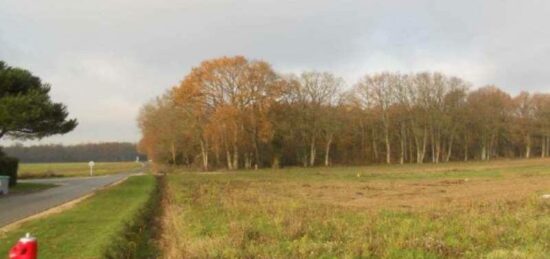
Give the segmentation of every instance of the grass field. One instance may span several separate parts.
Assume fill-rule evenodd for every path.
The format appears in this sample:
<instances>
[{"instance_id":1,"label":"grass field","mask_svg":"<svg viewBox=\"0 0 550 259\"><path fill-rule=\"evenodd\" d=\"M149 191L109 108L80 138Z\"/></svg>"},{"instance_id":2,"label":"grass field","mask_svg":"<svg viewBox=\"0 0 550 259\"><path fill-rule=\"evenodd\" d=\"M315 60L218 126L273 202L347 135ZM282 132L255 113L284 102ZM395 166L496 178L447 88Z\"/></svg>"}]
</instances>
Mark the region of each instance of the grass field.
<instances>
[{"instance_id":1,"label":"grass field","mask_svg":"<svg viewBox=\"0 0 550 259\"><path fill-rule=\"evenodd\" d=\"M211 173L183 173L169 175L167 182L161 243L165 258L206 258L210 257L249 258L354 258L358 257L413 258L547 258L550 253L550 200L541 199L542 193L550 193L550 160L508 161L392 166L267 170Z\"/></svg>"},{"instance_id":2,"label":"grass field","mask_svg":"<svg viewBox=\"0 0 550 259\"><path fill-rule=\"evenodd\" d=\"M20 179L31 178L58 177L83 176L89 176L89 170L88 163L24 163L19 166L18 176ZM141 167L141 164L133 162L105 162L103 163L97 162L94 167L94 175L102 175L133 170Z\"/></svg>"},{"instance_id":3,"label":"grass field","mask_svg":"<svg viewBox=\"0 0 550 259\"><path fill-rule=\"evenodd\" d=\"M15 229L0 233L0 255L5 256L12 245L27 232L37 237L39 244L39 258L104 258L108 250L119 249L111 244L119 246L127 245L121 240L127 230L128 226L133 224L140 210L144 209L155 188L155 180L152 175L131 177L123 183L99 192L94 196L61 213L51 215L25 223ZM141 251L143 256L147 256L152 251ZM135 242L131 245L136 246Z\"/></svg>"}]
</instances>

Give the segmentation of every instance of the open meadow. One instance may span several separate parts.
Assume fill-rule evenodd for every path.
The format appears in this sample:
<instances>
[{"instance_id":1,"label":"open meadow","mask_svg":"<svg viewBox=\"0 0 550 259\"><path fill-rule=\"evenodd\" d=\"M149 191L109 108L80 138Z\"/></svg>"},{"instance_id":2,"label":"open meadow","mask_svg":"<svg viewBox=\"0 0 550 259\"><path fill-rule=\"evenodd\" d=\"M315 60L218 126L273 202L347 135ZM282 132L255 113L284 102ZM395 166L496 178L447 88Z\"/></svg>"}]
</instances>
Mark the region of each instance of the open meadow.
<instances>
[{"instance_id":1,"label":"open meadow","mask_svg":"<svg viewBox=\"0 0 550 259\"><path fill-rule=\"evenodd\" d=\"M160 244L166 258L236 258L344 258L367 257L402 258L547 258L550 253L550 199L542 199L542 195L550 192L550 159L502 161L392 166L317 168L199 173L175 172L167 177L163 202L164 210Z\"/></svg>"},{"instance_id":2,"label":"open meadow","mask_svg":"<svg viewBox=\"0 0 550 259\"><path fill-rule=\"evenodd\" d=\"M80 163L23 163L19 165L18 177L21 179L35 178L58 177L85 176L89 176L90 170L87 162L82 162ZM103 175L129 171L141 168L142 164L134 162L96 162L94 168L94 175Z\"/></svg>"}]
</instances>

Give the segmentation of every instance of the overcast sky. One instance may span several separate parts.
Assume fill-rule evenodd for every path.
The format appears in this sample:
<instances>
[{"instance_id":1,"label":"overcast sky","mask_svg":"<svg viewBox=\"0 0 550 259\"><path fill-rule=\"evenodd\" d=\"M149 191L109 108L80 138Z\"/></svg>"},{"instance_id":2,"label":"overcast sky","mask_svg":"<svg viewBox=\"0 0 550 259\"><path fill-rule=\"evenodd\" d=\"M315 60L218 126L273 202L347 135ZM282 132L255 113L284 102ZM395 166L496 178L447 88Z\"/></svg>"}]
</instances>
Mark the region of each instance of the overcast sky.
<instances>
[{"instance_id":1,"label":"overcast sky","mask_svg":"<svg viewBox=\"0 0 550 259\"><path fill-rule=\"evenodd\" d=\"M28 69L52 85L52 99L67 104L71 115L79 120L78 129L66 135L43 139L40 143L68 143L115 141L138 141L140 136L135 122L140 106L177 83L195 66L205 59L226 55L240 55L268 61L280 72L298 72L302 70L329 70L343 77L351 84L364 74L380 71L439 71L462 77L477 86L494 84L514 94L522 90L550 92L550 1L410 1L364 1L304 0L300 1L266 0L248 1L176 0L93 0L0 0L0 58L10 65Z\"/></svg>"}]
</instances>

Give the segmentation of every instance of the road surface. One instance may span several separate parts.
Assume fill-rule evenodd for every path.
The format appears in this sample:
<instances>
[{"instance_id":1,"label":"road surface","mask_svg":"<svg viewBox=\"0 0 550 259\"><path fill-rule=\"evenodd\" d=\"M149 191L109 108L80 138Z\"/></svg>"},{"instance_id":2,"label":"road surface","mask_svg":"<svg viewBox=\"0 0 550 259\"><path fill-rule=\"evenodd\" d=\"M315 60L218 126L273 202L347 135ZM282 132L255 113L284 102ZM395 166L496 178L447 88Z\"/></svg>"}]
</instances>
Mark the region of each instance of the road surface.
<instances>
[{"instance_id":1,"label":"road surface","mask_svg":"<svg viewBox=\"0 0 550 259\"><path fill-rule=\"evenodd\" d=\"M107 185L114 183L127 177L133 173L123 173L103 176L91 177L50 178L46 179L19 180L21 182L46 183L52 183L60 186L33 193L9 195L5 197L0 196L0 227L1 227L60 205L88 194Z\"/></svg>"}]
</instances>

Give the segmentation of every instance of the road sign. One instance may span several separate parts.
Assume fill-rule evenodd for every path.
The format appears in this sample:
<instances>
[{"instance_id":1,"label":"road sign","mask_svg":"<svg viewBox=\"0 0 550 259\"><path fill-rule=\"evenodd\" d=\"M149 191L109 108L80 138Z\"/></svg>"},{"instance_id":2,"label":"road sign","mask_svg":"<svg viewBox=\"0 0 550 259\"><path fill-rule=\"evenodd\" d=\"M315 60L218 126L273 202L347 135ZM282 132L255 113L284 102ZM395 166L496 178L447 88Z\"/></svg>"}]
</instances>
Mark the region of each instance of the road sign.
<instances>
[{"instance_id":1,"label":"road sign","mask_svg":"<svg viewBox=\"0 0 550 259\"><path fill-rule=\"evenodd\" d=\"M88 164L90 168L90 176L93 176L93 168L95 165L94 161L90 161Z\"/></svg>"}]
</instances>

